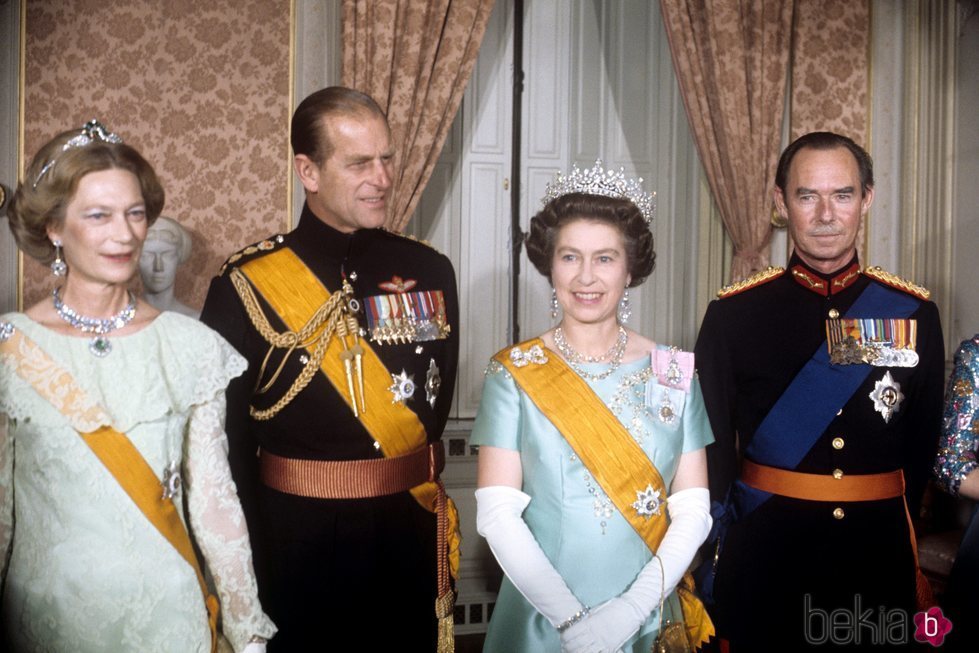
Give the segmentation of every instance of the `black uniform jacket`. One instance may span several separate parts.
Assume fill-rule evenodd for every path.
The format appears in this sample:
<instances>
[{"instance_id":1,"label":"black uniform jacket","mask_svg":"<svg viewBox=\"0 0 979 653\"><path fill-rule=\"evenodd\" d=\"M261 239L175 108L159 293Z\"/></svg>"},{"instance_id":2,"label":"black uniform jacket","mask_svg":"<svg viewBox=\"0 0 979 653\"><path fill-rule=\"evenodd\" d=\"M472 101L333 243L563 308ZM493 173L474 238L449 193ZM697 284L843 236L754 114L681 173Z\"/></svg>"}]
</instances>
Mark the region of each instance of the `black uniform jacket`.
<instances>
[{"instance_id":1,"label":"black uniform jacket","mask_svg":"<svg viewBox=\"0 0 979 653\"><path fill-rule=\"evenodd\" d=\"M837 608L853 611L856 604L896 619L888 610L905 610L909 625L914 607L915 573L908 520L903 499L835 503L794 499L776 495L729 528L722 541L716 567L714 616L720 634L750 652L777 643L798 651L812 643L847 643L843 628L832 642L824 615ZM711 499L722 502L739 472L740 456L764 417L817 348L826 346L826 321L834 308L841 317L868 285L882 282L855 272L856 258L835 274L818 274L793 255L786 272L769 281L710 303L694 350L705 401L716 442L707 448ZM931 301L923 301L910 318L916 320L918 364L914 367L874 367L794 470L817 474L868 474L903 469L912 512L919 502L936 449L942 411L944 346L937 308ZM876 409L870 394L888 371L905 397L888 422ZM860 641L866 645L874 635L865 624ZM829 289L826 295L818 287L821 279Z\"/></svg>"},{"instance_id":2,"label":"black uniform jacket","mask_svg":"<svg viewBox=\"0 0 979 653\"><path fill-rule=\"evenodd\" d=\"M275 237L234 257L210 286L201 319L224 336L249 362L248 371L229 386L227 427L232 471L249 522L263 606L280 628L269 651L342 650L346 642L364 644L365 638L384 649L385 636L414 650L435 650L436 520L406 492L386 497L349 500L311 499L277 492L259 483L257 450L262 449L283 457L324 460L356 460L382 457L367 430L321 372L281 412L266 422L249 418L249 404L265 409L283 396L302 370L301 352L293 353L269 391L254 397L258 372L270 346L254 328L228 275L232 268L281 247L290 247L331 293L339 290L345 276L361 304L360 325L365 328L364 298L391 293L392 286L411 286L411 291L441 290L451 331L446 339L398 344L369 343L392 374L413 377L416 392L405 402L423 424L430 443L439 440L450 410L458 357L458 301L453 267L447 258L425 244L381 230L361 230L348 234L332 229L304 207L298 227L288 235ZM425 391L426 375L434 362L442 381L432 406ZM284 325L258 295L271 326L282 332ZM396 398L393 394L367 398L367 409ZM275 370L282 358L281 350L274 353L266 369Z\"/></svg>"}]
</instances>

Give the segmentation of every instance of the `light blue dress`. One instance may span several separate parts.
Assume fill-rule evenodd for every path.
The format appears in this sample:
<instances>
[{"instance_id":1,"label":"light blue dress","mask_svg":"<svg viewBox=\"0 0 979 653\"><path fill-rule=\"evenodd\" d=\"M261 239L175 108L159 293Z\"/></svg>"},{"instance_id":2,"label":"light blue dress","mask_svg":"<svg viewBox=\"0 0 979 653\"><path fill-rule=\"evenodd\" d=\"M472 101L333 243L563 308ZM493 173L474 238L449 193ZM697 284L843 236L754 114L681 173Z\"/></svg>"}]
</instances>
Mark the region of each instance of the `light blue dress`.
<instances>
[{"instance_id":1,"label":"light blue dress","mask_svg":"<svg viewBox=\"0 0 979 653\"><path fill-rule=\"evenodd\" d=\"M611 503L563 437L516 384L510 374L494 360L487 370L482 398L472 435L472 443L520 451L524 491L532 500L522 516L545 553L580 602L593 608L625 591L652 556L650 549ZM623 364L606 379L586 382L620 420L656 466L669 489L681 454L699 449L714 441L696 377L689 382L689 392L660 385L647 358ZM505 577L489 625L484 652L539 653L560 651L559 634ZM656 610L623 651L648 653L656 636L660 616ZM674 593L667 599L664 620L679 616L679 603ZM659 416L667 398L676 417L670 423ZM602 364L588 364L583 369L594 375L607 368ZM558 355L546 350L548 357Z\"/></svg>"}]
</instances>

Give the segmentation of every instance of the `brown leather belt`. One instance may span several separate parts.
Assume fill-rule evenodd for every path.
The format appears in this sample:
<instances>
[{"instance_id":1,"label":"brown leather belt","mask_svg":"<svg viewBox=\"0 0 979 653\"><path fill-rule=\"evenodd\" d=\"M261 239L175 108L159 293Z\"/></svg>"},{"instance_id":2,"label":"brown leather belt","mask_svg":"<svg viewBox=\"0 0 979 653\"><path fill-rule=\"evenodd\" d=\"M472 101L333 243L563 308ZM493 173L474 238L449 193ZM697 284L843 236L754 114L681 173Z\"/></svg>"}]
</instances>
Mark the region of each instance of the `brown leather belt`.
<instances>
[{"instance_id":1,"label":"brown leather belt","mask_svg":"<svg viewBox=\"0 0 979 653\"><path fill-rule=\"evenodd\" d=\"M260 478L265 485L281 492L305 497L333 499L365 498L383 496L402 492L429 481L436 481L445 464L444 448L441 442L436 442L409 454L393 458L344 461L295 459L282 457L263 450L260 455Z\"/></svg>"},{"instance_id":2,"label":"brown leather belt","mask_svg":"<svg viewBox=\"0 0 979 653\"><path fill-rule=\"evenodd\" d=\"M746 459L742 463L741 480L748 485L762 491L792 498L816 501L873 501L903 496L905 489L903 470L875 474L843 475L838 478L833 475L803 473L761 465Z\"/></svg>"}]
</instances>

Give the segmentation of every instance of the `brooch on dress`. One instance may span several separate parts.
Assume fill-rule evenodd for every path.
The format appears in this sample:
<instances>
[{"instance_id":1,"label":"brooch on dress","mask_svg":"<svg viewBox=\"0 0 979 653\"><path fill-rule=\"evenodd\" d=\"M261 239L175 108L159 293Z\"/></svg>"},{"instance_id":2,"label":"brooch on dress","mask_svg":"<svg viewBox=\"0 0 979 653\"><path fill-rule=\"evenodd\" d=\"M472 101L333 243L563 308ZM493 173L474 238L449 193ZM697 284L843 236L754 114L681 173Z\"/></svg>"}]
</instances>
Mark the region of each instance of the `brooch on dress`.
<instances>
[{"instance_id":1,"label":"brooch on dress","mask_svg":"<svg viewBox=\"0 0 979 653\"><path fill-rule=\"evenodd\" d=\"M182 483L179 465L175 460L168 464L164 470L163 477L161 483L163 490L162 497L164 500L171 499L179 493Z\"/></svg>"},{"instance_id":2,"label":"brooch on dress","mask_svg":"<svg viewBox=\"0 0 979 653\"><path fill-rule=\"evenodd\" d=\"M645 517L647 519L654 515L659 515L662 502L659 490L654 489L649 483L644 491L637 491L637 500L631 504L639 516Z\"/></svg>"},{"instance_id":3,"label":"brooch on dress","mask_svg":"<svg viewBox=\"0 0 979 653\"><path fill-rule=\"evenodd\" d=\"M15 329L11 323L0 321L0 342L4 342L10 338L13 334Z\"/></svg>"},{"instance_id":4,"label":"brooch on dress","mask_svg":"<svg viewBox=\"0 0 979 653\"><path fill-rule=\"evenodd\" d=\"M514 347L510 350L509 357L512 363L517 367L523 367L529 364L546 364L548 359L542 348L539 344L535 344L525 352L518 347Z\"/></svg>"}]
</instances>

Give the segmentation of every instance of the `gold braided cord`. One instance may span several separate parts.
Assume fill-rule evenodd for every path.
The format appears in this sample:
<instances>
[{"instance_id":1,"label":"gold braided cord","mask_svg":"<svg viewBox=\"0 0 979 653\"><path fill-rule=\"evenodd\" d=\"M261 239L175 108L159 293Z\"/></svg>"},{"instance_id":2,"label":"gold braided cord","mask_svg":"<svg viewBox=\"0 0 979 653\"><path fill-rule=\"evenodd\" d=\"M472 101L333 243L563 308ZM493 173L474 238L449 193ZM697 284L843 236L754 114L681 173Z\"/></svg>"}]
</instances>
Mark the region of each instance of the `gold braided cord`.
<instances>
[{"instance_id":1,"label":"gold braided cord","mask_svg":"<svg viewBox=\"0 0 979 653\"><path fill-rule=\"evenodd\" d=\"M256 392L265 392L277 379L287 359L297 347L308 348L315 343L308 361L285 395L268 408L260 409L250 406L250 415L259 422L271 419L293 400L309 383L320 368L331 338L335 331L345 335L351 327L346 318L353 318L355 330L356 319L344 314L344 294L342 290L333 293L298 332L286 331L280 333L272 327L260 306L254 290L241 271L235 268L230 274L230 278L254 327L270 345L258 375L259 383L263 376L272 351L277 348L287 349L285 356L270 380Z\"/></svg>"}]
</instances>

